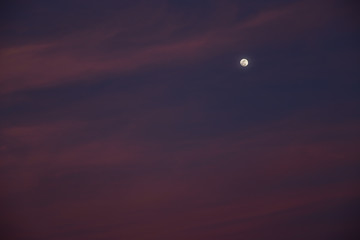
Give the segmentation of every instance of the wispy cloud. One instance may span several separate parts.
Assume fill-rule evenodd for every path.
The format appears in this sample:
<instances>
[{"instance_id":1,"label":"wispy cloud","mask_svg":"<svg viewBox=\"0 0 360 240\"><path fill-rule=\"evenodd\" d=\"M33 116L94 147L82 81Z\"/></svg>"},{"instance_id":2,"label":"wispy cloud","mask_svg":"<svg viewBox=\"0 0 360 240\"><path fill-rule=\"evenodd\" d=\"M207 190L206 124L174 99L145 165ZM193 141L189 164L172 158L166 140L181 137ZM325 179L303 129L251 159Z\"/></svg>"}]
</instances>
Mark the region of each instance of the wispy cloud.
<instances>
[{"instance_id":1,"label":"wispy cloud","mask_svg":"<svg viewBox=\"0 0 360 240\"><path fill-rule=\"evenodd\" d=\"M76 25L55 35L59 30L24 36L13 41L2 40L0 81L1 89L0 168L2 193L0 199L8 216L7 224L15 226L12 235L22 239L207 239L262 239L277 235L290 240L296 232L298 238L311 239L307 234L314 232L325 239L335 231L340 232L348 222L340 220L345 207L354 209L358 198L358 150L360 130L356 115L358 106L352 97L334 93L340 88L313 90L317 76L312 70L319 67L326 77L333 74L324 72L333 64L307 66L296 69L300 61L318 61L305 54L293 60L286 58L291 64L264 68L259 64L258 73L238 72L230 77L232 69L208 71L202 69L201 62L225 53L262 49L299 40L323 28L337 16L337 1L294 1L290 4L261 9L242 16L242 6L234 1L224 1L206 7L180 8L163 1L156 6L146 1L94 16L95 20L85 14L80 21L76 16L52 20L66 26L77 20ZM338 56L348 56L342 49L332 53ZM281 71L289 65L295 65L291 71ZM38 8L39 12L50 14L47 9ZM73 2L86 10L80 0ZM45 22L39 29L49 27Z\"/></svg>"},{"instance_id":2,"label":"wispy cloud","mask_svg":"<svg viewBox=\"0 0 360 240\"><path fill-rule=\"evenodd\" d=\"M312 2L306 1L271 10L266 10L239 22L234 21L234 17L228 18L226 22L220 20L217 24L206 24L205 20L199 23L189 22L185 13L174 13L175 17L170 17L170 23L167 22L172 9L166 5L159 8L151 7L145 10L143 6L136 9L131 9L130 13L142 12L140 20L133 16L124 25L122 14L117 17L106 20L94 26L88 26L77 32L71 32L58 39L49 40L27 43L4 47L1 51L1 90L2 94L16 91L64 84L75 81L80 81L97 74L112 72L120 73L139 70L147 66L161 66L174 62L186 64L215 54L223 49L236 45L246 49L260 45L290 40L292 34L296 35L309 33L310 30L318 28L327 21L332 14L330 6L326 11L321 11L319 1ZM226 16L227 11L234 6L230 5L208 14L206 18L210 23L214 23L214 15Z\"/></svg>"}]
</instances>

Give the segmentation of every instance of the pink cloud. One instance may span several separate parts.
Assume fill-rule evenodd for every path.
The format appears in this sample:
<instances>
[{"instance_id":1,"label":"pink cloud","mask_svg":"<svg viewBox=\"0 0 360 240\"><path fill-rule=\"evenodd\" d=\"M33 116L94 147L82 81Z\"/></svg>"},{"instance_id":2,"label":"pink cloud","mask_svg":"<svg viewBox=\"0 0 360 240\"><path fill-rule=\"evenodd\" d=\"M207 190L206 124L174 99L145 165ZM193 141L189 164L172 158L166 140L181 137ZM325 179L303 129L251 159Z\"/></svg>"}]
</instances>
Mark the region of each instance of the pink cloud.
<instances>
[{"instance_id":1,"label":"pink cloud","mask_svg":"<svg viewBox=\"0 0 360 240\"><path fill-rule=\"evenodd\" d=\"M70 34L59 39L37 43L31 43L14 46L8 46L1 51L1 60L2 70L0 74L2 94L27 89L32 89L69 83L94 75L109 72L119 73L140 70L146 66L163 66L172 62L186 64L215 55L220 51L236 46L241 49L246 49L256 46L286 40L320 27L328 21L333 15L331 3L327 3L327 11L321 11L323 1L305 1L277 9L264 11L239 23L234 23L233 17L227 17L225 22L220 20L217 24L209 25L203 23L195 24L186 20L186 16L178 14L171 15L168 7L159 8L159 13L155 14L151 11L140 8L131 11L144 11L144 18L138 19L135 24L121 25L124 20L120 13L119 19L111 19L112 23L106 22L94 27ZM193 30L176 39L174 34L182 29L189 29L193 25ZM226 15L227 8L220 8L214 15ZM154 30L139 36L140 31L148 28ZM212 22L213 16L209 16L208 21ZM289 36L289 32L294 36Z\"/></svg>"}]
</instances>

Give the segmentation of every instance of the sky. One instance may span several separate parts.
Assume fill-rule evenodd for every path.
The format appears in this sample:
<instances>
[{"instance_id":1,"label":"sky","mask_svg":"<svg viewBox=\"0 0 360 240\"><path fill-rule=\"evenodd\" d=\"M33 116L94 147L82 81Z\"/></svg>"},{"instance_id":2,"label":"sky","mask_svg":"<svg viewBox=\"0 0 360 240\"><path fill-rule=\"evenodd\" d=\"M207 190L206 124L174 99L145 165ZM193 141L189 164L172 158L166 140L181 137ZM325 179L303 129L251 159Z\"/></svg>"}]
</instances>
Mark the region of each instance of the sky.
<instances>
[{"instance_id":1,"label":"sky","mask_svg":"<svg viewBox=\"0 0 360 240\"><path fill-rule=\"evenodd\" d=\"M130 0L126 1L104 0L36 0L32 1L14 0L0 4L0 218L2 239L23 240L77 240L81 239L136 240L304 240L358 239L359 235L360 209L360 107L360 57L359 3L349 0L224 0L220 1ZM249 60L248 68L240 67L239 62L243 57Z\"/></svg>"}]
</instances>

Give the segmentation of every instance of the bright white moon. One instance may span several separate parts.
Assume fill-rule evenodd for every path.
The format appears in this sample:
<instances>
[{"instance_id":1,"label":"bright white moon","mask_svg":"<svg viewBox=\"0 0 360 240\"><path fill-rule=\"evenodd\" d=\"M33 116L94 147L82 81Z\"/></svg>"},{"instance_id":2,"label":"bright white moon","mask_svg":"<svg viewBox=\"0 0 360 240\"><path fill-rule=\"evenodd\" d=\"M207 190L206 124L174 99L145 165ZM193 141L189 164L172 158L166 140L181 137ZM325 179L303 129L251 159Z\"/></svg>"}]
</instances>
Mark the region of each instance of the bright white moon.
<instances>
[{"instance_id":1,"label":"bright white moon","mask_svg":"<svg viewBox=\"0 0 360 240\"><path fill-rule=\"evenodd\" d=\"M240 64L243 68L244 67L248 66L248 60L246 59L241 59Z\"/></svg>"}]
</instances>

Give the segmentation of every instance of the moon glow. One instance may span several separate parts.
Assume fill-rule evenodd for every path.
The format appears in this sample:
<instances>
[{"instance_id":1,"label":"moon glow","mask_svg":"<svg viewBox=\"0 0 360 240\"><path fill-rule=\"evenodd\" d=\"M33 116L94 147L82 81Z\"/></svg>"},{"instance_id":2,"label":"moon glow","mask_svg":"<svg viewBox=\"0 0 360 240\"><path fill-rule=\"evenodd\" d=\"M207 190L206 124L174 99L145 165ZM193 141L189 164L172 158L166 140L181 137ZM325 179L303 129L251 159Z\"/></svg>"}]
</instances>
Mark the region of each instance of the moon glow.
<instances>
[{"instance_id":1,"label":"moon glow","mask_svg":"<svg viewBox=\"0 0 360 240\"><path fill-rule=\"evenodd\" d=\"M243 67L247 67L248 65L248 60L246 59L241 59L240 61L240 65Z\"/></svg>"}]
</instances>

